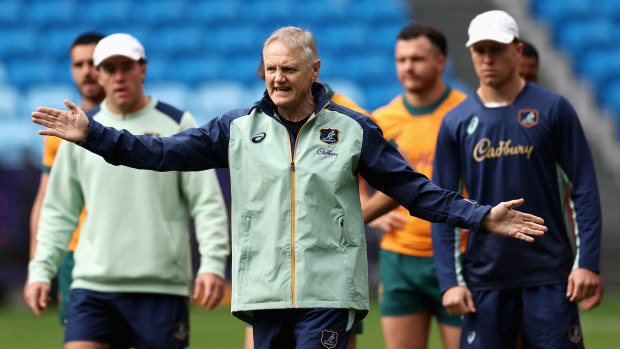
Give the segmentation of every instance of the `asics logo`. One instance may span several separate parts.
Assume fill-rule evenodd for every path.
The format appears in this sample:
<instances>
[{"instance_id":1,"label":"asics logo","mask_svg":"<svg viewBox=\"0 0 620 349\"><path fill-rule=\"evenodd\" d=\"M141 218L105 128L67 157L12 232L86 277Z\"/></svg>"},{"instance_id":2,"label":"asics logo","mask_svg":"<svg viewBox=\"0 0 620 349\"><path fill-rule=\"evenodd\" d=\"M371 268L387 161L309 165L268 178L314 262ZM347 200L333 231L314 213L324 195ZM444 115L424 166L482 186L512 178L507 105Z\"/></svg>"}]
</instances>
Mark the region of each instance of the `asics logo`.
<instances>
[{"instance_id":1,"label":"asics logo","mask_svg":"<svg viewBox=\"0 0 620 349\"><path fill-rule=\"evenodd\" d=\"M261 132L257 134L250 140L254 143L257 144L261 142L265 139L266 135L266 133L265 132Z\"/></svg>"}]
</instances>

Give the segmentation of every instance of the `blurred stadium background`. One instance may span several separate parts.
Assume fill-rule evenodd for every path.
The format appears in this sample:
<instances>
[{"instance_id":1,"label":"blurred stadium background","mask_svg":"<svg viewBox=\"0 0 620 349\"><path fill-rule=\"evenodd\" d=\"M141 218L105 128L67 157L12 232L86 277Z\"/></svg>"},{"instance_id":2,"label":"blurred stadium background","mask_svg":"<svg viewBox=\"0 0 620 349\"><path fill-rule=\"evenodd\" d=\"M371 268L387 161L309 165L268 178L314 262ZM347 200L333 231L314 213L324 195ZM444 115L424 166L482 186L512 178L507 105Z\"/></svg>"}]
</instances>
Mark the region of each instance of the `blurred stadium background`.
<instances>
[{"instance_id":1,"label":"blurred stadium background","mask_svg":"<svg viewBox=\"0 0 620 349\"><path fill-rule=\"evenodd\" d=\"M264 83L256 77L262 43L274 29L286 25L299 26L311 30L317 39L322 65L320 75L323 81L370 111L384 104L402 91L394 73L393 50L396 35L403 26L414 20L435 25L447 34L449 45L449 63L446 75L447 83L470 93L477 83L465 43L469 21L478 13L492 9L505 9L517 19L523 39L533 42L541 54L541 84L566 96L577 109L595 154L604 212L603 274L607 291L620 291L620 238L616 232L620 224L620 145L620 0L525 0L518 1L502 0L199 0L0 0L0 304L22 304L21 288L25 279L28 254L28 218L39 180L42 140L28 115L39 105L61 107L64 99L80 100L69 73L69 45L84 31L98 31L104 34L127 32L137 37L145 46L148 63L146 93L181 108L190 110L201 124L229 109L249 105L263 94ZM371 234L369 246L378 238Z\"/></svg>"}]
</instances>

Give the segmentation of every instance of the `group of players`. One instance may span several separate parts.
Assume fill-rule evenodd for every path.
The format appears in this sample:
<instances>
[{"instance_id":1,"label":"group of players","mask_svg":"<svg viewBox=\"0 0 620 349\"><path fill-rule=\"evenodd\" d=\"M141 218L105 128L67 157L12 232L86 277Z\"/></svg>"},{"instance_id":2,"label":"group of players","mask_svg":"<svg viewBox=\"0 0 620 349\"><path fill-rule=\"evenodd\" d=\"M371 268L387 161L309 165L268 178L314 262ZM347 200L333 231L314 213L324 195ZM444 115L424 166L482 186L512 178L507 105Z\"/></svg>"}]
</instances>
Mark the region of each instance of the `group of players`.
<instances>
[{"instance_id":1,"label":"group of players","mask_svg":"<svg viewBox=\"0 0 620 349\"><path fill-rule=\"evenodd\" d=\"M537 82L537 59L527 74L525 52L514 19L501 10L479 14L470 24L468 46L481 86L469 96L446 85L442 77L447 58L447 42L440 30L424 24L410 24L399 33L395 47L396 72L405 92L371 114L386 139L398 149L412 167L443 188L453 190L482 203L496 204L514 198L525 197L524 210L542 217L550 230L532 244L489 234L479 229L464 229L409 216L410 208L377 190L372 196L362 179L359 188L364 222L383 230L379 263L381 320L387 348L426 348L432 315L438 318L444 348L574 348L584 347L576 303L585 299L588 307L598 304L602 287L599 272L601 217L594 168L589 148L574 110L565 99L525 79ZM31 260L25 298L37 316L48 304L49 282L58 269L62 303L70 298L65 343L66 348L147 347L184 347L188 344L187 291L190 285L187 216L194 216L201 260L193 296L210 309L222 299L225 260L228 256L227 218L217 181L212 171L159 173L112 166L84 149L63 141L48 182L44 173L33 212ZM146 73L146 59L142 45L129 35L114 34L105 38L89 35L77 39L71 49L72 75L82 95L82 106L91 121L140 134L163 138L196 125L190 115L145 95L142 86ZM350 313L302 313L319 320L307 326L324 326L323 318L344 319L347 335L325 327L316 343L301 341L306 338L295 329L297 348L355 348L355 338L348 331L360 316ZM294 77L297 66L287 66L288 50L272 52L275 38L263 47L263 59L269 58L264 69L268 92L280 69ZM258 348L276 347L278 335L264 335L278 325L255 310L253 317L236 316L252 322L261 314ZM281 107L282 121L290 132L299 134L309 119L289 120ZM67 244L85 206L88 210L79 243ZM249 213L231 219L247 229L262 219ZM321 128L320 139L326 146L339 142L338 133L324 133ZM342 96L326 87L331 102L364 112L358 107L336 99ZM75 253L72 287L62 275L71 274L72 254L63 257L68 246ZM251 142L258 145L268 136L257 131ZM50 170L53 154L44 158L44 167ZM233 256L238 241L233 228ZM279 107L277 85L272 98ZM318 66L312 76L318 82ZM233 269L246 267L234 262ZM170 150L192 152L191 148ZM46 151L52 137L46 137ZM326 150L326 156L339 156Z\"/></svg>"}]
</instances>

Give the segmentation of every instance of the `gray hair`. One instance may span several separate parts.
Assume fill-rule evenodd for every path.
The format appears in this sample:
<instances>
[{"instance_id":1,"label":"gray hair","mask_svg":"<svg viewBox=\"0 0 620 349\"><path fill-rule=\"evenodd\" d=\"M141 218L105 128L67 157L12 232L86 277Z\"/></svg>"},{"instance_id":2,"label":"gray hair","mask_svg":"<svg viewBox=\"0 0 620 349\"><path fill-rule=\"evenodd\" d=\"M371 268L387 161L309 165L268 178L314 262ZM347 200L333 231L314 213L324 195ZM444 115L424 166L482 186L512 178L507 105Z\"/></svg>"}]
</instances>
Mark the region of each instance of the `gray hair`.
<instances>
[{"instance_id":1,"label":"gray hair","mask_svg":"<svg viewBox=\"0 0 620 349\"><path fill-rule=\"evenodd\" d=\"M309 64L313 64L318 58L318 46L311 32L310 31L301 29L297 27L289 26L280 28L273 32L269 38L263 43L263 52L266 47L274 41L279 40L285 44L289 48L301 48L303 53L303 57Z\"/></svg>"}]
</instances>

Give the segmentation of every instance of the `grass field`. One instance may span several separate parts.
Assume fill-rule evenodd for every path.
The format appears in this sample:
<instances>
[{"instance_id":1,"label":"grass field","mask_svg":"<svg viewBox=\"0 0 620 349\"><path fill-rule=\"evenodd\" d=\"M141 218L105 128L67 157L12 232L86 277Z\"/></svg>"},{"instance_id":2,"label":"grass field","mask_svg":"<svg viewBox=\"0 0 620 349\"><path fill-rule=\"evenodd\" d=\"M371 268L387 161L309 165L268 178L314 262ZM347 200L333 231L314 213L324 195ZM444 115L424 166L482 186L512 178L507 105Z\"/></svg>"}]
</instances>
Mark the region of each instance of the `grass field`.
<instances>
[{"instance_id":1,"label":"grass field","mask_svg":"<svg viewBox=\"0 0 620 349\"><path fill-rule=\"evenodd\" d=\"M0 307L0 347L16 349L62 348L62 333L58 324L56 308L48 310L41 319L36 318L25 306ZM207 312L197 308L191 308L191 349L241 349L243 345L244 324L232 316L227 307L220 307L212 312ZM607 349L620 347L620 293L605 294L602 305L590 311L582 311L581 316L586 348L591 349ZM380 326L377 304L372 302L370 313L364 323L364 333L358 338L358 349L377 349L384 348L383 338ZM434 325L429 348L434 349L441 348L439 336Z\"/></svg>"}]
</instances>

